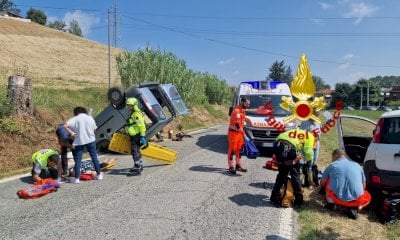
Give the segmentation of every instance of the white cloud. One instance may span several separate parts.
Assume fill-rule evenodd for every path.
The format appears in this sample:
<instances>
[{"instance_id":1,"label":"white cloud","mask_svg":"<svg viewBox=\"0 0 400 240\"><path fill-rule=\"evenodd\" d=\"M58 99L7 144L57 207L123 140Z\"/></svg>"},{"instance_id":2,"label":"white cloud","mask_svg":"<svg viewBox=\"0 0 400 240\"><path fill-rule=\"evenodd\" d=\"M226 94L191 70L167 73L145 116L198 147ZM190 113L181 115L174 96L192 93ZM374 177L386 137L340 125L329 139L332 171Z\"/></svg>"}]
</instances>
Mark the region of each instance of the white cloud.
<instances>
[{"instance_id":1,"label":"white cloud","mask_svg":"<svg viewBox=\"0 0 400 240\"><path fill-rule=\"evenodd\" d=\"M318 2L318 3L323 10L325 11L334 7L333 5L325 2Z\"/></svg>"},{"instance_id":2,"label":"white cloud","mask_svg":"<svg viewBox=\"0 0 400 240\"><path fill-rule=\"evenodd\" d=\"M311 21L319 25L322 25L323 24L323 20L321 19L316 19L312 18Z\"/></svg>"},{"instance_id":3,"label":"white cloud","mask_svg":"<svg viewBox=\"0 0 400 240\"><path fill-rule=\"evenodd\" d=\"M220 65L225 65L231 63L236 59L234 58L230 58L225 60L221 60L217 63Z\"/></svg>"},{"instance_id":4,"label":"white cloud","mask_svg":"<svg viewBox=\"0 0 400 240\"><path fill-rule=\"evenodd\" d=\"M357 24L361 22L364 17L369 17L373 15L379 8L375 6L367 4L363 2L359 2L361 3L351 3L350 6L351 10L344 15L347 17L352 18L356 18L356 21L355 19L354 24Z\"/></svg>"},{"instance_id":5,"label":"white cloud","mask_svg":"<svg viewBox=\"0 0 400 240\"><path fill-rule=\"evenodd\" d=\"M352 53L349 53L345 55L341 58L346 60L351 59L356 57L356 55Z\"/></svg>"},{"instance_id":6,"label":"white cloud","mask_svg":"<svg viewBox=\"0 0 400 240\"><path fill-rule=\"evenodd\" d=\"M233 73L234 76L238 76L240 73L240 71L239 70L235 70Z\"/></svg>"},{"instance_id":7,"label":"white cloud","mask_svg":"<svg viewBox=\"0 0 400 240\"><path fill-rule=\"evenodd\" d=\"M67 12L64 16L63 21L67 24L68 29L70 21L74 20L78 21L82 31L83 36L87 35L92 27L100 22L100 19L96 15L83 12L84 11L77 10L72 12Z\"/></svg>"},{"instance_id":8,"label":"white cloud","mask_svg":"<svg viewBox=\"0 0 400 240\"><path fill-rule=\"evenodd\" d=\"M338 66L338 70L342 71L347 69L351 66L350 65L349 63L343 63L345 64L341 64Z\"/></svg>"}]
</instances>

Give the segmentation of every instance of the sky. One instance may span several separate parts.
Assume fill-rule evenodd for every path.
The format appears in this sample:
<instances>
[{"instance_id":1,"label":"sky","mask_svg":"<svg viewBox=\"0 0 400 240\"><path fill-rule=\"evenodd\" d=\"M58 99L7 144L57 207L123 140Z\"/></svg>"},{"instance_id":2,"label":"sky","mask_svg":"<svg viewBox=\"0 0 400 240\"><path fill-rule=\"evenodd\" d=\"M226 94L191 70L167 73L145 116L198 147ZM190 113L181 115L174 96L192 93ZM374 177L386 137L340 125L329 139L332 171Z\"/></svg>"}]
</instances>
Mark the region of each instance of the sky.
<instances>
[{"instance_id":1,"label":"sky","mask_svg":"<svg viewBox=\"0 0 400 240\"><path fill-rule=\"evenodd\" d=\"M347 0L316 1L312 0L248 0L204 0L200 1L176 0L149 0L143 1L117 0L118 39L117 46L125 50L134 51L148 46L175 54L179 58L185 60L189 69L214 74L227 81L231 85L237 85L240 81L264 80L268 74L270 66L276 61L283 61L292 68L292 74L295 75L301 55L306 54L311 71L333 87L336 83L343 82L353 83L362 78L366 79L377 76L400 76L400 0L365 1ZM44 11L49 21L60 20L67 22L74 19L79 22L85 38L106 44L108 43L108 9L114 9L116 1L86 0L13 0L24 16L30 7Z\"/></svg>"}]
</instances>

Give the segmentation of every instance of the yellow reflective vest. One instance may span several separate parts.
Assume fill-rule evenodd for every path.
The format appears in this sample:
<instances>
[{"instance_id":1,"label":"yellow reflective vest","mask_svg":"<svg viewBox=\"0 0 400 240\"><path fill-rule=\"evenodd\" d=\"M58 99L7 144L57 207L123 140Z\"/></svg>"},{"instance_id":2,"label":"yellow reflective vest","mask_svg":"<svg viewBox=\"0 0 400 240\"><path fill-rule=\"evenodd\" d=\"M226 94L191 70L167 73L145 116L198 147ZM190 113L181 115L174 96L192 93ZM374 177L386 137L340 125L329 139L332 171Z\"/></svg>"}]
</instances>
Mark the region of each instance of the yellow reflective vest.
<instances>
[{"instance_id":1,"label":"yellow reflective vest","mask_svg":"<svg viewBox=\"0 0 400 240\"><path fill-rule=\"evenodd\" d=\"M41 169L47 169L48 162L48 158L54 155L58 154L58 152L54 150L50 149L44 149L36 152L32 155L32 162L40 165Z\"/></svg>"},{"instance_id":2,"label":"yellow reflective vest","mask_svg":"<svg viewBox=\"0 0 400 240\"><path fill-rule=\"evenodd\" d=\"M134 136L138 134L139 134L144 137L146 132L146 126L144 120L143 114L140 110L135 108L135 109L131 115L128 120L128 124L126 128L125 129L126 133L130 136Z\"/></svg>"},{"instance_id":3,"label":"yellow reflective vest","mask_svg":"<svg viewBox=\"0 0 400 240\"><path fill-rule=\"evenodd\" d=\"M313 160L313 156L314 138L313 133L297 128L292 130L290 130L282 133L275 139L278 140L284 140L290 143L295 146L297 151L302 152L303 152L305 162L311 161Z\"/></svg>"}]
</instances>

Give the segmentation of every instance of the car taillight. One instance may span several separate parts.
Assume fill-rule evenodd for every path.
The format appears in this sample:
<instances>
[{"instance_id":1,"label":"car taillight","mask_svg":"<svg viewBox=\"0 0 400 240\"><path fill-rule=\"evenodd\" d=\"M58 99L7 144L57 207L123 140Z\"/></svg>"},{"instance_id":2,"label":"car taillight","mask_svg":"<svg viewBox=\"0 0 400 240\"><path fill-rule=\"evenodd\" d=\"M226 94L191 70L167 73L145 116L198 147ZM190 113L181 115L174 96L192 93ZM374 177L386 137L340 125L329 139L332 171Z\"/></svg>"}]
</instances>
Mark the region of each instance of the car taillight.
<instances>
[{"instance_id":1,"label":"car taillight","mask_svg":"<svg viewBox=\"0 0 400 240\"><path fill-rule=\"evenodd\" d=\"M381 180L380 176L372 175L371 178L371 182L374 183L378 183L378 185L381 181Z\"/></svg>"},{"instance_id":2,"label":"car taillight","mask_svg":"<svg viewBox=\"0 0 400 240\"><path fill-rule=\"evenodd\" d=\"M384 123L384 118L380 118L378 122L376 127L374 131L374 134L372 142L375 143L380 143L381 139L381 130Z\"/></svg>"}]
</instances>

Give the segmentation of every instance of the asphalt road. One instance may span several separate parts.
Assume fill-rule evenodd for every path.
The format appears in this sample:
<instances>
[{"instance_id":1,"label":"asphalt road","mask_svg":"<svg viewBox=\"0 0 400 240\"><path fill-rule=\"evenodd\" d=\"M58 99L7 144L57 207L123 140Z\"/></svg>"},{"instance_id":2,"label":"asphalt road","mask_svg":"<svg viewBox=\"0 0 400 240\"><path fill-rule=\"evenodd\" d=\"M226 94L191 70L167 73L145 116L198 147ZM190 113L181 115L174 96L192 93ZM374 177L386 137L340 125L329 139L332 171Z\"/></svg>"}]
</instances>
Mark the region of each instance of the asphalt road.
<instances>
[{"instance_id":1,"label":"asphalt road","mask_svg":"<svg viewBox=\"0 0 400 240\"><path fill-rule=\"evenodd\" d=\"M17 199L16 191L25 188L30 184L28 176L0 184L0 239L211 239L282 239L295 238L297 226L291 209L275 208L268 200L277 173L262 168L267 158L261 157L254 160L244 159L245 166L250 170L246 173L240 173L236 176L230 175L227 170L226 153L227 145L226 134L227 130L226 126L219 126L191 134L194 138L184 138L182 142L165 141L161 144L179 152L175 165L160 165L156 162L146 160L143 175L135 177L127 177L126 173L133 164L131 156L117 155L117 165L105 174L103 181L92 181L75 184L64 183L58 191L34 200Z\"/></svg>"}]
</instances>

